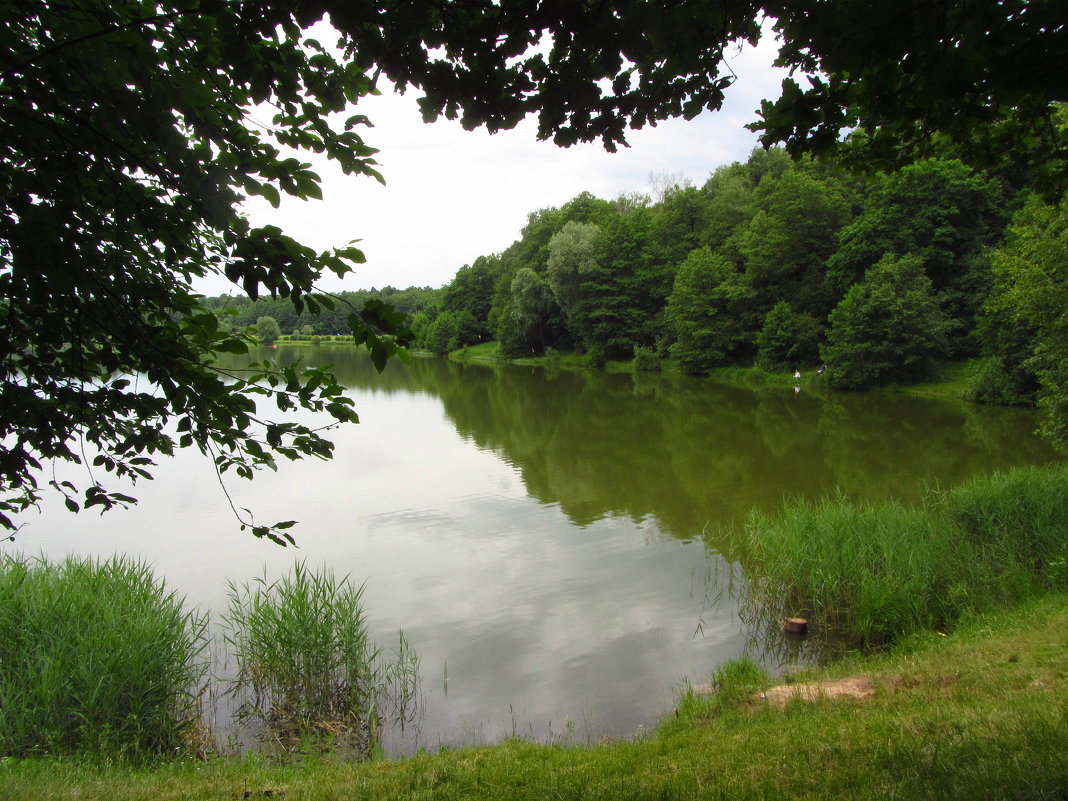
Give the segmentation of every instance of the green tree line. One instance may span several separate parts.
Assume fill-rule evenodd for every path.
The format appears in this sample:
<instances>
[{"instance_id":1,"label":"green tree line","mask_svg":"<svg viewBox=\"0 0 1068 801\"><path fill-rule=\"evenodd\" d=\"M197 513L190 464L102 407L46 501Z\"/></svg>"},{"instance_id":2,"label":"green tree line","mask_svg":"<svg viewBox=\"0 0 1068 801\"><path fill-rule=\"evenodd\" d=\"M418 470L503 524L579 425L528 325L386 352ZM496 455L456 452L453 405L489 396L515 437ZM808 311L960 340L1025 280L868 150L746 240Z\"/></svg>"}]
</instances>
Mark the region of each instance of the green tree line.
<instances>
[{"instance_id":1,"label":"green tree line","mask_svg":"<svg viewBox=\"0 0 1068 801\"><path fill-rule=\"evenodd\" d=\"M418 341L437 353L493 338L504 357L540 356L552 349L583 352L592 366L650 351L694 375L719 367L756 365L768 370L824 369L832 387L861 389L920 380L942 359L976 359L969 397L981 401L1018 404L1042 403L1050 413L1048 433L1065 443L1065 366L1068 362L1068 330L1062 314L1068 295L1065 205L1049 205L1018 173L980 170L947 156L923 159L888 173L863 176L776 149L755 149L747 161L718 167L702 186L673 185L656 198L632 194L607 201L585 192L559 207L532 211L517 241L500 253L485 255L460 269L436 302L420 310L411 320Z\"/></svg>"},{"instance_id":2,"label":"green tree line","mask_svg":"<svg viewBox=\"0 0 1068 801\"><path fill-rule=\"evenodd\" d=\"M791 169L776 151L712 175L711 186L683 187L652 200L580 198L533 215L517 246L475 263L418 322L435 349L477 336L496 336L508 354L577 346L595 361L643 348L673 355L690 371L752 358L800 360L815 341L820 360L851 351L851 333L900 277L911 295L934 297L902 331L923 330L920 354L896 340L885 362L866 351L850 361L874 370L859 379L836 363L828 368L838 382L884 380L889 372L921 370L930 350L989 352L987 396L1026 397L1031 381L1062 439L1066 413L1062 206L1024 203L1019 188L1029 184L1048 203L1058 203L1068 185L1064 2L1037 0L922 2L907 9L876 2L534 2L410 3L266 0L251 4L118 0L7 3L0 23L0 412L0 528L18 530L17 518L50 488L72 509L132 504L111 479L149 479L156 458L193 445L213 458L216 471L248 476L280 457L330 456L332 445L320 433L251 413L266 382L281 408L295 403L349 422L357 417L331 374L286 375L268 360L249 376L224 376L213 366L217 354L248 352L246 339L203 308L193 285L199 278L224 278L254 302L262 296L288 298L296 312L332 309L315 284L322 275L346 275L365 258L353 245L319 252L273 226L254 226L240 211L246 197L322 199L321 179L303 156L320 153L348 175L384 180L361 132L372 120L351 110L382 81L416 91L424 120L443 117L494 132L531 119L540 138L563 146L599 140L609 151L627 143L627 131L720 109L735 75L725 60L735 47L775 33L778 65L791 70L777 99L763 100L750 127L765 147L782 144L791 156L827 156L853 168L903 171L861 184L808 163ZM411 339L402 316L376 297L344 319L379 367ZM909 174L919 181L947 154L989 175L967 172L932 207L922 192L895 206ZM792 214L790 202L819 211L811 240ZM338 35L332 48L311 37L311 26L328 17ZM77 480L55 481L51 461L84 466ZM714 316L693 296L711 286ZM261 537L277 529L243 522Z\"/></svg>"},{"instance_id":3,"label":"green tree line","mask_svg":"<svg viewBox=\"0 0 1068 801\"><path fill-rule=\"evenodd\" d=\"M437 302L441 293L440 289L412 287L402 290L388 286L383 288L340 292L330 296L330 303L314 310L306 307L299 310L285 297L260 297L254 300L244 295L224 295L202 298L201 305L215 314L221 328L232 331L252 329L259 339L265 339L258 331L259 322L263 317L272 318L278 325L278 335L304 334L326 336L340 335L349 336L352 331L349 318L354 308L362 308L369 300L376 299L388 303L398 312L410 319L415 313Z\"/></svg>"}]
</instances>

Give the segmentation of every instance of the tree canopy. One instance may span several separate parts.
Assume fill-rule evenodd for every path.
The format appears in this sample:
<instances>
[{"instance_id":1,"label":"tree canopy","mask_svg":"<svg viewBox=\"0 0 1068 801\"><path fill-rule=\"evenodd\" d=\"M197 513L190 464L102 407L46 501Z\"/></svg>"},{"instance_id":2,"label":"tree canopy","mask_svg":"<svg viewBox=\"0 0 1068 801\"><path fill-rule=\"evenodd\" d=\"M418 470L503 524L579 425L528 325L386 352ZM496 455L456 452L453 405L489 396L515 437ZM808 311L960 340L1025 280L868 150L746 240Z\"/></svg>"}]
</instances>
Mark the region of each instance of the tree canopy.
<instances>
[{"instance_id":1,"label":"tree canopy","mask_svg":"<svg viewBox=\"0 0 1068 801\"><path fill-rule=\"evenodd\" d=\"M314 290L317 277L328 271L343 276L364 258L354 246L317 253L273 226L254 227L239 212L244 196L320 198L319 177L292 151L322 153L349 174L380 179L371 150L357 132L370 121L349 111L384 76L400 87L415 86L427 120L442 115L496 131L536 114L539 136L563 145L600 139L609 150L626 143L626 130L719 107L735 76L723 60L733 44L758 40L766 19L783 38L779 61L806 78L786 81L781 99L764 103L755 124L766 145L783 141L792 154L834 152L870 167L891 166L927 153L955 155L970 164L1023 171L1044 192L1059 193L1068 179L1068 154L1056 104L1068 100L1068 44L1063 4L1050 0L923 0L906 8L862 0L781 0L777 2L618 0L567 2L524 0L395 3L390 0L68 0L22 0L6 7L0 27L0 525L15 528L17 514L38 501L45 480L75 509L133 502L108 481L109 475L147 479L153 458L193 445L211 456L218 470L246 476L282 457L330 456L332 446L319 430L266 416L262 407L318 409L337 422L357 419L351 403L327 371L253 365L247 374L226 374L213 364L213 354L247 350L248 335L228 330L198 302L193 282L212 274L224 275L250 296L286 297L299 312L337 305ZM541 275L526 275L498 289L515 299L508 314L517 342L549 344L542 326L552 294ZM356 342L368 345L378 365L409 341L401 316L376 299L346 315ZM567 220L599 224L608 204L585 201L559 211ZM679 194L674 220L688 227L694 246L710 222L688 216L691 195ZM47 480L50 459L86 465L85 481ZM339 47L309 39L306 28L327 15L339 34ZM285 541L290 521L264 526L247 519L255 534ZM636 286L669 284L639 263L632 266ZM547 248L556 223L531 247Z\"/></svg>"},{"instance_id":2,"label":"tree canopy","mask_svg":"<svg viewBox=\"0 0 1068 801\"><path fill-rule=\"evenodd\" d=\"M1041 188L1060 192L1068 179L1068 138L1054 122L1056 103L1068 102L1068 23L1060 0L920 0L904 6L870 0L679 0L670 4L647 0L576 1L512 0L406 5L404 14L386 15L376 2L329 1L301 6L310 18L323 11L354 40L350 51L365 70L376 65L398 84L420 87L424 116L459 118L466 127L510 128L525 116L537 114L539 135L563 145L599 139L610 149L626 142L626 131L672 117L692 118L706 109L717 110L735 76L724 60L733 44L758 41L767 22L781 41L777 63L792 70L779 99L764 101L752 128L760 133L763 146L784 143L791 154L836 152L867 169L898 167L920 156L944 155L946 146L975 166L1026 168ZM866 133L843 147L842 133L856 128Z\"/></svg>"},{"instance_id":3,"label":"tree canopy","mask_svg":"<svg viewBox=\"0 0 1068 801\"><path fill-rule=\"evenodd\" d=\"M323 412L337 422L357 419L351 404L329 373L253 365L245 375L226 374L212 365L212 354L247 351L247 337L221 329L216 316L200 308L192 283L209 274L223 274L254 298L261 293L288 298L298 308L319 308L330 301L312 294L315 278L325 271L344 274L363 258L352 246L317 254L274 227L252 227L239 211L241 197L257 193L277 205L280 193L319 198L319 178L301 160L282 156L281 147L318 151L337 161L346 172L378 177L369 149L354 129L365 121L356 116L336 126L328 118L370 91L370 80L359 67L336 60L323 46L306 41L292 12L257 15L241 3L26 2L7 7L0 23L0 326L0 525L15 527L12 515L37 502L48 460L87 463L84 483L50 480L71 509L131 503L132 497L108 487L107 475L147 479L153 458L193 444L212 457L217 469L245 476L281 457L329 456L333 445L312 427L267 418L254 399L268 395L281 412L298 405ZM405 341L406 331L390 308L377 302L348 315L357 340L368 344L380 364ZM284 540L288 521L272 527L245 520L257 534Z\"/></svg>"}]
</instances>

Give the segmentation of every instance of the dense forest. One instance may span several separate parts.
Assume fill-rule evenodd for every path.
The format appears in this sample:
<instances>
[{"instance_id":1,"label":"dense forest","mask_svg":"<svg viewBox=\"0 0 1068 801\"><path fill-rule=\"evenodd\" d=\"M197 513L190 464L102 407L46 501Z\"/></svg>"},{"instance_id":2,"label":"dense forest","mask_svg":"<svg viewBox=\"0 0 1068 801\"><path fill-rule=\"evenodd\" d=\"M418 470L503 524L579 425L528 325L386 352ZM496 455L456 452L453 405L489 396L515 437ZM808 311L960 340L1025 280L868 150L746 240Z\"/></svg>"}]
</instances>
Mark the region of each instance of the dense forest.
<instances>
[{"instance_id":1,"label":"dense forest","mask_svg":"<svg viewBox=\"0 0 1068 801\"><path fill-rule=\"evenodd\" d=\"M552 351L581 351L592 366L632 357L648 367L670 358L684 371L699 375L720 366L755 365L769 370L802 369L823 365L831 386L854 389L920 380L942 359L976 359L970 397L988 403L1031 404L1049 387L1062 386L1064 281L1055 274L1068 260L1065 208L1044 205L1018 173L985 174L950 158L929 158L888 174L863 177L811 159L794 160L781 149L755 149L747 161L719 167L701 187L660 179L651 196L633 193L606 201L584 192L560 207L533 211L518 240L501 253L488 254L461 268L445 287L373 290L340 295L334 311L298 314L286 300L208 299L213 308L233 307L232 323L251 326L264 315L276 318L282 332L310 335L346 333L345 311L372 296L382 297L406 314L421 346L438 354L495 338L504 357L541 356ZM1051 388L1043 398L1048 405L1062 402Z\"/></svg>"}]
</instances>

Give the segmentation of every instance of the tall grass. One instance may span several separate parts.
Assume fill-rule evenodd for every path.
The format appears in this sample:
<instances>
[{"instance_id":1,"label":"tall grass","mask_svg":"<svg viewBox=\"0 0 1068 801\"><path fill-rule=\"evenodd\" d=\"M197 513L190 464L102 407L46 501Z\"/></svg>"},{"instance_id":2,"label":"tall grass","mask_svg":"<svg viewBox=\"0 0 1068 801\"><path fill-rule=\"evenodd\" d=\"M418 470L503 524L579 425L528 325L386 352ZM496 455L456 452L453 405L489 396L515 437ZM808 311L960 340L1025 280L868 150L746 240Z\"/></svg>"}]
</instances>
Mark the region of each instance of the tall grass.
<instances>
[{"instance_id":1,"label":"tall grass","mask_svg":"<svg viewBox=\"0 0 1068 801\"><path fill-rule=\"evenodd\" d=\"M984 560L1000 566L1001 579L1006 586L1019 585L1018 591L1028 593L1037 589L1068 590L1068 571L1064 568L1068 555L1068 465L1046 468L1022 468L967 483L946 494L946 512L962 535L982 550Z\"/></svg>"},{"instance_id":2,"label":"tall grass","mask_svg":"<svg viewBox=\"0 0 1068 801\"><path fill-rule=\"evenodd\" d=\"M182 599L158 581L144 564L121 557L105 561L70 558L59 564L21 556L0 558L0 753L7 755L85 751L136 758L182 749L194 742L200 720L198 696L206 671L204 618L185 610Z\"/></svg>"},{"instance_id":3,"label":"tall grass","mask_svg":"<svg viewBox=\"0 0 1068 801\"><path fill-rule=\"evenodd\" d=\"M742 611L764 628L780 624L782 616L810 617L818 631L857 645L878 645L914 631L946 627L966 613L1025 598L1047 589L1065 588L1068 571L1063 570L1068 538L1068 466L1030 469L979 479L945 493L930 492L917 508L899 504L859 505L840 497L816 502L789 501L777 516L753 513L746 524L747 582Z\"/></svg>"},{"instance_id":4,"label":"tall grass","mask_svg":"<svg viewBox=\"0 0 1068 801\"><path fill-rule=\"evenodd\" d=\"M237 713L240 720L260 724L262 736L287 752L307 750L341 749L358 757L369 757L376 744L384 704L391 688L399 686L405 701L414 696L415 660L402 639L395 664L386 664L368 636L362 606L362 587L355 587L326 568L316 572L299 562L290 575L269 583L264 577L239 586L230 583L228 610L223 620L239 668L233 688L244 699Z\"/></svg>"}]
</instances>

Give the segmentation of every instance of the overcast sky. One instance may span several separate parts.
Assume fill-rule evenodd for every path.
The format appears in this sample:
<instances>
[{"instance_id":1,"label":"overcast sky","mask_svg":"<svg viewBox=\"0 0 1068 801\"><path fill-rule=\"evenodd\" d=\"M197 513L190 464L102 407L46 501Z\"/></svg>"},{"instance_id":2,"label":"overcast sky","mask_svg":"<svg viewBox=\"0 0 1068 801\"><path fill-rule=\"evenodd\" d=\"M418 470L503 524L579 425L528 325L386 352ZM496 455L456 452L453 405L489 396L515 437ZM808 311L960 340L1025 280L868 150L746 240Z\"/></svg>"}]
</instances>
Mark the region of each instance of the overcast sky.
<instances>
[{"instance_id":1,"label":"overcast sky","mask_svg":"<svg viewBox=\"0 0 1068 801\"><path fill-rule=\"evenodd\" d=\"M381 150L376 157L387 185L363 176L346 176L331 165L314 163L323 180L323 201L285 200L277 211L256 197L245 208L254 224L276 224L306 244L319 249L341 246L356 238L368 261L342 282L330 275L318 283L323 290L421 286L439 287L449 282L459 268L481 255L500 252L517 239L530 211L561 205L584 190L609 200L626 191L649 192L651 173L682 175L699 187L717 166L746 159L757 140L743 125L755 120L760 98L777 97L784 72L770 67L776 44L768 35L759 47L733 50L728 63L738 76L720 112L704 114L692 121L672 120L629 134L630 147L608 154L598 142L564 149L536 139L534 121L526 121L513 130L490 135L482 129L465 132L457 122L423 123L416 106L416 92L364 98L355 111L368 115L375 127L358 129L368 144ZM223 282L197 288L211 295L228 291L231 287Z\"/></svg>"}]
</instances>

